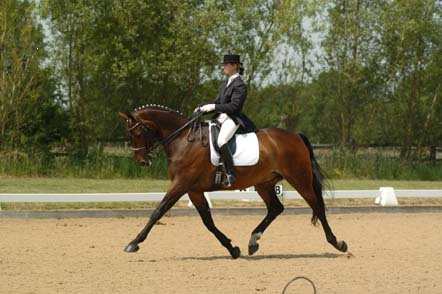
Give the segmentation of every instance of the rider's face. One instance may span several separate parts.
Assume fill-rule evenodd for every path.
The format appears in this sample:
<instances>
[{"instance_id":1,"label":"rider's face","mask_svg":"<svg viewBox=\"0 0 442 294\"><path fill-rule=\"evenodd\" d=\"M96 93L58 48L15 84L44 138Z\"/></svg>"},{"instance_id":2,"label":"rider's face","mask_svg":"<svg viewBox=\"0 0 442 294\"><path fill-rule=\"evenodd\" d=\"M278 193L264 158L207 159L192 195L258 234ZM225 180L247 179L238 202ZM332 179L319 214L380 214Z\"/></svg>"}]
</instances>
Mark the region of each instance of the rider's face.
<instances>
[{"instance_id":1,"label":"rider's face","mask_svg":"<svg viewBox=\"0 0 442 294\"><path fill-rule=\"evenodd\" d=\"M230 76L238 72L238 65L236 64L230 63L227 63L223 64L223 69L224 73L228 76Z\"/></svg>"}]
</instances>

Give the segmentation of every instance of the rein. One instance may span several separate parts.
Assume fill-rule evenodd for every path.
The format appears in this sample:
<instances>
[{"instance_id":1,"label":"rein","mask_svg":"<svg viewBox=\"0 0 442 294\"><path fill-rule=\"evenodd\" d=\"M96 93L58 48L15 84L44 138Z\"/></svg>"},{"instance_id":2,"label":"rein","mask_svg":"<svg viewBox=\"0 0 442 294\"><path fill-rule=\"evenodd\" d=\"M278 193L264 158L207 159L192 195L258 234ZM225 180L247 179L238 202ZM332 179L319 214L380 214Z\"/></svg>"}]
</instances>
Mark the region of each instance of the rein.
<instances>
[{"instance_id":1,"label":"rein","mask_svg":"<svg viewBox=\"0 0 442 294\"><path fill-rule=\"evenodd\" d=\"M131 147L131 150L136 151L147 149L147 154L150 158L154 158L160 150L159 151L160 146L165 147L171 142L185 129L196 121L199 120L203 113L198 113L182 126L176 130L166 138L160 141L155 137L155 141L150 149L146 146L135 148ZM139 126L142 128L144 134L147 135L149 131L155 132L156 131L144 124L138 116L134 113L132 113L132 117L133 116L137 122L135 125L127 129L128 133L134 129Z\"/></svg>"}]
</instances>

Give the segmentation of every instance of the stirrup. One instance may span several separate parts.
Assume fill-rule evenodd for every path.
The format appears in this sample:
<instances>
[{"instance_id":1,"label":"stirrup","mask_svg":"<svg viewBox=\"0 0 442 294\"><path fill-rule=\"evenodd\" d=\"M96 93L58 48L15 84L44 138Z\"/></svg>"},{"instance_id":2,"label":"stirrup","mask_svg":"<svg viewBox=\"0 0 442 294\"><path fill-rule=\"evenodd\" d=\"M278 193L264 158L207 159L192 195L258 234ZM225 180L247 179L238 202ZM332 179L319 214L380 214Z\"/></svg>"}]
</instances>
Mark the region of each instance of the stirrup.
<instances>
[{"instance_id":1,"label":"stirrup","mask_svg":"<svg viewBox=\"0 0 442 294\"><path fill-rule=\"evenodd\" d=\"M230 174L227 174L226 172L226 176L224 182L224 186L226 187L230 187L236 183L236 180L234 175Z\"/></svg>"}]
</instances>

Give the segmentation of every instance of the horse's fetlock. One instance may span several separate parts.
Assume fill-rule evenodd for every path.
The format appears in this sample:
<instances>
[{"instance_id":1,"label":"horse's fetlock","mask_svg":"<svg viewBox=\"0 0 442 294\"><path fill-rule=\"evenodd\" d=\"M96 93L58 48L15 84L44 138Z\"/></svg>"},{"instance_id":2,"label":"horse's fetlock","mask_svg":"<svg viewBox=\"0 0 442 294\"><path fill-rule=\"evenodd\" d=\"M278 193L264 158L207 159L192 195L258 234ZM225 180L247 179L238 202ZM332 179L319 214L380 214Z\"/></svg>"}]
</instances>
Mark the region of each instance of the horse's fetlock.
<instances>
[{"instance_id":1,"label":"horse's fetlock","mask_svg":"<svg viewBox=\"0 0 442 294\"><path fill-rule=\"evenodd\" d=\"M252 234L249 242L249 245L253 244L257 244L257 240L259 240L261 238L262 234L262 232L256 232Z\"/></svg>"},{"instance_id":2,"label":"horse's fetlock","mask_svg":"<svg viewBox=\"0 0 442 294\"><path fill-rule=\"evenodd\" d=\"M232 246L231 244L231 240L229 239L224 239L226 240L222 240L221 243L223 246L228 248Z\"/></svg>"},{"instance_id":3,"label":"horse's fetlock","mask_svg":"<svg viewBox=\"0 0 442 294\"><path fill-rule=\"evenodd\" d=\"M333 236L328 236L326 237L328 242L333 245L336 245L337 244L337 240L335 236L331 235Z\"/></svg>"}]
</instances>

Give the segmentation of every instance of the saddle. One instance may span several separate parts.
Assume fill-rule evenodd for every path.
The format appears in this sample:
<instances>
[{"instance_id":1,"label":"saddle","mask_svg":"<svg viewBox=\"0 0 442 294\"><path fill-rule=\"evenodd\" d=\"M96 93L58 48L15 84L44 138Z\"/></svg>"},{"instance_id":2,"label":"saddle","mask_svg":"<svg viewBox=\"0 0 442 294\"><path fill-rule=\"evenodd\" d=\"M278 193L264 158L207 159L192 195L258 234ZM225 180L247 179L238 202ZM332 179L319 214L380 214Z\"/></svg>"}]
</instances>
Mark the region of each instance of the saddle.
<instances>
[{"instance_id":1,"label":"saddle","mask_svg":"<svg viewBox=\"0 0 442 294\"><path fill-rule=\"evenodd\" d=\"M217 145L217 141L220 130L220 124L216 119L211 121L198 122L193 125L189 131L187 139L191 142L196 140L200 140L202 145L205 146L209 145L210 151L210 160L212 165L216 166L216 171L214 177L214 183L213 190L216 190L222 187L222 178L224 175L224 169L221 163L219 146ZM259 142L256 133L252 132L253 133L239 134L235 134L227 143L233 156L234 166L252 166L258 163L259 157Z\"/></svg>"},{"instance_id":2,"label":"saddle","mask_svg":"<svg viewBox=\"0 0 442 294\"><path fill-rule=\"evenodd\" d=\"M229 140L228 145L230 149L233 156L234 166L253 166L258 162L259 158L259 146L258 139L256 133L252 132L253 133L240 134L236 134ZM209 121L210 158L212 165L219 166L220 163L219 148L217 145L217 140L219 133L219 126L217 121Z\"/></svg>"},{"instance_id":3,"label":"saddle","mask_svg":"<svg viewBox=\"0 0 442 294\"><path fill-rule=\"evenodd\" d=\"M221 124L216 120L211 120L209 125L210 127L211 142L213 147L219 155L220 151L217 141L220 132ZM235 154L237 148L235 134L228 142L227 144L233 156L234 153Z\"/></svg>"}]
</instances>

